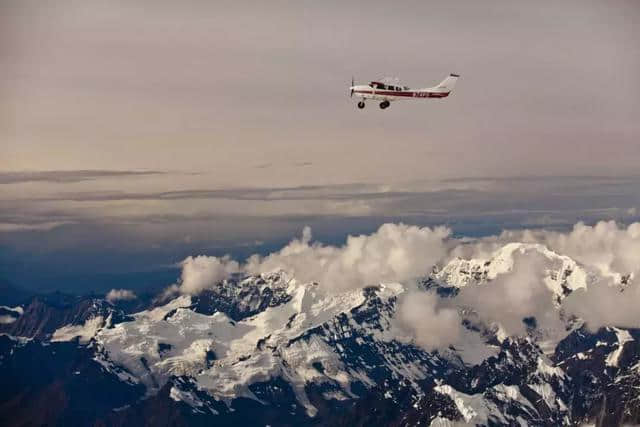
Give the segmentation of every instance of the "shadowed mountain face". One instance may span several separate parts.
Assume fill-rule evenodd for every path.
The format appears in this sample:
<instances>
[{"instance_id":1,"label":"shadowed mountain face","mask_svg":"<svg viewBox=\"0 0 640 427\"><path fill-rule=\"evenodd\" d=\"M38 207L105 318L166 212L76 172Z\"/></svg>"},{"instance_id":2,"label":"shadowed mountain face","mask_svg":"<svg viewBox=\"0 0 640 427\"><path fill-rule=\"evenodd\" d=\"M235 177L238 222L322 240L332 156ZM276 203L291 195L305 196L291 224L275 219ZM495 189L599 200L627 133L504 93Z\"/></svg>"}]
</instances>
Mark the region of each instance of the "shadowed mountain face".
<instances>
[{"instance_id":1,"label":"shadowed mountain face","mask_svg":"<svg viewBox=\"0 0 640 427\"><path fill-rule=\"evenodd\" d=\"M196 295L177 294L163 299L111 303L96 297L76 297L59 294L36 296L21 305L3 307L10 319L0 326L0 375L5 386L0 394L0 424L5 425L176 425L279 425L386 426L447 425L452 422L476 425L571 425L586 423L609 426L640 422L640 330L606 327L590 332L577 318L567 318L560 334L543 328L541 319L524 317L525 334L507 336L499 329L487 327L473 313L463 319L464 332L479 339L430 351L401 336L396 317L407 288L397 283L327 294L317 283L301 283L282 272L251 276L235 275ZM538 246L524 245L501 247L490 260L454 260L419 281L418 292L440 295L443 300L454 301L469 289L490 290L518 251L536 251L548 262L540 267L550 290L549 303L552 308L587 283L580 264ZM468 357L482 351L483 357Z\"/></svg>"},{"instance_id":2,"label":"shadowed mountain face","mask_svg":"<svg viewBox=\"0 0 640 427\"><path fill-rule=\"evenodd\" d=\"M15 286L8 281L0 277L0 305L11 306L19 304L25 302L32 294L29 292Z\"/></svg>"}]
</instances>

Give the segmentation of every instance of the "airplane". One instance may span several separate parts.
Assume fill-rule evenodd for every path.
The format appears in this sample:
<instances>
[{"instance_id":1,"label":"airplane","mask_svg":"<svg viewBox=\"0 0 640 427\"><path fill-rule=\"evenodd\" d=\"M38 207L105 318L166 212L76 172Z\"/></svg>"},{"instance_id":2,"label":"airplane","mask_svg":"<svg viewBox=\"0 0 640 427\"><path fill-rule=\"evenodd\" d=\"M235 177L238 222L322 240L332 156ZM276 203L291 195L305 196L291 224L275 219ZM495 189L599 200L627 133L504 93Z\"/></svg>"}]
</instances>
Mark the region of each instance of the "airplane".
<instances>
[{"instance_id":1,"label":"airplane","mask_svg":"<svg viewBox=\"0 0 640 427\"><path fill-rule=\"evenodd\" d=\"M390 106L390 102L402 99L423 98L443 98L448 96L454 88L459 75L457 74L451 74L436 86L428 88L418 89L414 89L396 84L389 84L388 80L377 81L373 81L366 85L355 85L353 77L350 89L350 95L352 98L354 94L362 99L357 104L359 109L365 108L365 99L369 99L382 101L379 105L381 109L385 109Z\"/></svg>"}]
</instances>

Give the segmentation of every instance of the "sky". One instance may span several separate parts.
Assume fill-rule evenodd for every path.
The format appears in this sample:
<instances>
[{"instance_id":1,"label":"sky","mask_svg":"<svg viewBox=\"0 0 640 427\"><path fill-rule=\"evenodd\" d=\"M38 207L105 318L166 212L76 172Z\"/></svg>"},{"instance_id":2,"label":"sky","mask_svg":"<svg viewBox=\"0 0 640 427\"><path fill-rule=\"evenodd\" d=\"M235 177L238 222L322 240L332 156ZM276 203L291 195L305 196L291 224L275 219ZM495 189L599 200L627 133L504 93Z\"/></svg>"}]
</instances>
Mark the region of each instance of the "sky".
<instances>
[{"instance_id":1,"label":"sky","mask_svg":"<svg viewBox=\"0 0 640 427\"><path fill-rule=\"evenodd\" d=\"M140 280L140 273L163 271L190 254L231 252L241 256L273 249L310 224L317 238L337 243L350 233L372 232L383 222L403 222L425 225L447 224L457 234L480 235L521 227L567 228L579 220L614 219L623 223L637 220L639 207L640 121L640 48L637 25L640 9L636 0L539 2L501 1L314 2L186 1L71 1L49 2L5 0L0 5L0 275L29 288L102 286L100 280ZM452 72L462 75L453 94L444 100L398 102L382 112L374 103L359 111L347 94L352 75L359 83L391 75L410 87L432 86Z\"/></svg>"}]
</instances>

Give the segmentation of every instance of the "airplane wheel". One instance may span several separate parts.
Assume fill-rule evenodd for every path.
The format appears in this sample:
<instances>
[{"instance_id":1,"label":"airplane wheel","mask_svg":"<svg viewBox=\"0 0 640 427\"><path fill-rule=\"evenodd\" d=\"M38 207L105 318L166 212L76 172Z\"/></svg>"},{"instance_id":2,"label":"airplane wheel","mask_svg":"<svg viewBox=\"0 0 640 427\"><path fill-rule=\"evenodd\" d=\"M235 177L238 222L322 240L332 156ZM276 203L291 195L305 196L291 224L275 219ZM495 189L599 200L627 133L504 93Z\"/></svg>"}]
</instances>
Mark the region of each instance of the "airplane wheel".
<instances>
[{"instance_id":1,"label":"airplane wheel","mask_svg":"<svg viewBox=\"0 0 640 427\"><path fill-rule=\"evenodd\" d=\"M359 101L357 105L359 109L363 109L365 107L365 103L363 101Z\"/></svg>"},{"instance_id":2,"label":"airplane wheel","mask_svg":"<svg viewBox=\"0 0 640 427\"><path fill-rule=\"evenodd\" d=\"M380 103L380 107L381 109L385 109L389 107L390 105L391 104L387 101L384 101Z\"/></svg>"}]
</instances>

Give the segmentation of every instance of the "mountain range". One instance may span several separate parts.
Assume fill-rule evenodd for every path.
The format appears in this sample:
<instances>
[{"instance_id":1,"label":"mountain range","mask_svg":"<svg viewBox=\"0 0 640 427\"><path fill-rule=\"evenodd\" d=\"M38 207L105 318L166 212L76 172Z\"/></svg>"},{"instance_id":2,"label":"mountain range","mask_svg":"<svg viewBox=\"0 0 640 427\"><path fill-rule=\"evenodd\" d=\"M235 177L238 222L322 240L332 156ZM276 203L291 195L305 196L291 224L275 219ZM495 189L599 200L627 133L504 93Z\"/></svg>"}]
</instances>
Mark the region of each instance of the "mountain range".
<instances>
[{"instance_id":1,"label":"mountain range","mask_svg":"<svg viewBox=\"0 0 640 427\"><path fill-rule=\"evenodd\" d=\"M508 243L484 258L455 258L413 283L378 283L363 288L329 292L319 283L298 281L295 276L281 270L259 274L236 273L197 294L165 293L149 298L110 300L96 296L44 295L21 295L21 301L7 300L0 309L0 376L4 379L0 395L0 424L7 426L44 425L126 425L375 426L524 425L537 426L582 425L614 426L640 423L640 330L608 325L593 331L580 319L563 313L562 301L576 291L588 289L598 274L540 244ZM558 328L550 328L534 316L522 317L523 333L510 335L500 324L490 322L462 305L456 307L462 318L462 340L439 348L427 348L406 334L396 318L402 300L423 293L433 294L455 306L458 296L471 289L481 293L512 271L519 257L533 254L543 262L534 264L549 296L548 305L563 320ZM623 292L630 278L614 285Z\"/></svg>"}]
</instances>

